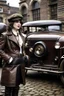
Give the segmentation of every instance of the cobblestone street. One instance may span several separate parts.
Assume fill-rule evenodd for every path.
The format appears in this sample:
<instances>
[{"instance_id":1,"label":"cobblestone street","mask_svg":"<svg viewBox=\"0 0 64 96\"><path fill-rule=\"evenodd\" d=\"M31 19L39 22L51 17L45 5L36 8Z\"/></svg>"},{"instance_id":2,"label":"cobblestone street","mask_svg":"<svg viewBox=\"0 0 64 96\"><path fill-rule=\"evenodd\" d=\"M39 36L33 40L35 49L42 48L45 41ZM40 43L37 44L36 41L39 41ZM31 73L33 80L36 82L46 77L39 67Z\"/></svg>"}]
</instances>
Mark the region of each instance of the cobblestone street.
<instances>
[{"instance_id":1,"label":"cobblestone street","mask_svg":"<svg viewBox=\"0 0 64 96\"><path fill-rule=\"evenodd\" d=\"M59 78L53 75L54 76L45 74L34 72L30 72L32 71L28 72L27 76L26 77L26 85L25 86L21 85L20 86L19 96L64 96L64 89ZM0 93L4 93L4 87L1 87L0 85L0 90L1 88Z\"/></svg>"}]
</instances>

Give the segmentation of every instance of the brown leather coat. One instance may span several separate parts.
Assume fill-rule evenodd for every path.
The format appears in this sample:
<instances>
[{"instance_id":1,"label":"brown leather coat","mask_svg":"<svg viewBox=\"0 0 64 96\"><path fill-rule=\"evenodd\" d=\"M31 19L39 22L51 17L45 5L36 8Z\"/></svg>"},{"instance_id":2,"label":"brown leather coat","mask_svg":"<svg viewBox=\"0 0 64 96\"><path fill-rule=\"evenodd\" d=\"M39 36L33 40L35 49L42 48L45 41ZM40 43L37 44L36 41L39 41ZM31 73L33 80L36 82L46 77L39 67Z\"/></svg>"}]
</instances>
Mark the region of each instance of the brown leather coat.
<instances>
[{"instance_id":1,"label":"brown leather coat","mask_svg":"<svg viewBox=\"0 0 64 96\"><path fill-rule=\"evenodd\" d=\"M21 49L19 47L18 41L16 40L16 37L14 36L12 32L7 33L1 36L1 38L0 38L0 56L3 59L4 63L8 64L10 57L16 57L19 56L19 50ZM22 80L18 80L18 82L17 83L19 84L22 83L22 84L25 84L25 66L21 66L21 63L20 66L21 66L21 71L18 71L21 72L20 74L18 73L17 77L19 76L20 77L20 79L22 78ZM25 40L24 36L22 34L20 34L24 42ZM6 65L6 66L8 66ZM12 65L13 66L13 65ZM19 75L20 75L20 76ZM22 76L22 77L21 76ZM19 83L18 82L19 82Z\"/></svg>"}]
</instances>

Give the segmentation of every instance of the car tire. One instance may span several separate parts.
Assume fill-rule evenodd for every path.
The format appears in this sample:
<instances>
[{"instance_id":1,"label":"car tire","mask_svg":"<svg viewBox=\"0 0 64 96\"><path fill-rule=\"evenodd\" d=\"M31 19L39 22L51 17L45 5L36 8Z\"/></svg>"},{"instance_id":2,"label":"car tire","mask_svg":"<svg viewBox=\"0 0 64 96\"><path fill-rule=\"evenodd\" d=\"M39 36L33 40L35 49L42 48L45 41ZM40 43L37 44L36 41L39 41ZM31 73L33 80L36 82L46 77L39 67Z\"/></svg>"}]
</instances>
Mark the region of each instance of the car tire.
<instances>
[{"instance_id":1,"label":"car tire","mask_svg":"<svg viewBox=\"0 0 64 96\"><path fill-rule=\"evenodd\" d=\"M64 71L64 61L63 59L60 65L60 70L63 71ZM64 84L64 73L60 75L60 78L63 84Z\"/></svg>"},{"instance_id":2,"label":"car tire","mask_svg":"<svg viewBox=\"0 0 64 96\"><path fill-rule=\"evenodd\" d=\"M45 55L47 51L46 52L47 49L45 43L41 41L37 42L36 42L33 48L33 52L35 56L40 57L45 56ZM39 46L37 45L41 45L44 50L42 54L39 56L35 53L35 50L36 46Z\"/></svg>"}]
</instances>

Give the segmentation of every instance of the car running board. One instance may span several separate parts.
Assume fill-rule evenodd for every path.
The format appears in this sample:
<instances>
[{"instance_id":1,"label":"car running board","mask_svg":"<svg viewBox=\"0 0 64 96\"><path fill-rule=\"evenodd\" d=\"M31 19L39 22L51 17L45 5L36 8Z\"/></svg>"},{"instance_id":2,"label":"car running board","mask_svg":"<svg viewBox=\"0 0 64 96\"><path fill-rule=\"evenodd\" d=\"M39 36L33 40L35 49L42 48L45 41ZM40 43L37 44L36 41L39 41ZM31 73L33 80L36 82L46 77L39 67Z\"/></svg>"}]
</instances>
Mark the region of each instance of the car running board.
<instances>
[{"instance_id":1,"label":"car running board","mask_svg":"<svg viewBox=\"0 0 64 96\"><path fill-rule=\"evenodd\" d=\"M26 70L31 70L38 71L46 73L50 73L63 74L64 72L64 71L58 71L45 69L41 69L28 67L25 67Z\"/></svg>"}]
</instances>

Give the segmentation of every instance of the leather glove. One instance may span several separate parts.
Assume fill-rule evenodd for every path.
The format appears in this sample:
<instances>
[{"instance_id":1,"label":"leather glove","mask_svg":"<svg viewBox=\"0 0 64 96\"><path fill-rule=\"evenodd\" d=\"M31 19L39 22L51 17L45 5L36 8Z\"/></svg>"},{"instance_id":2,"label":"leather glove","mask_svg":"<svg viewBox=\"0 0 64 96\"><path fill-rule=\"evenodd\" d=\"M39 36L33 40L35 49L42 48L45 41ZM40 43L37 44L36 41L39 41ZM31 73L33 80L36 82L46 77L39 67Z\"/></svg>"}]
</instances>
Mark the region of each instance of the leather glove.
<instances>
[{"instance_id":1,"label":"leather glove","mask_svg":"<svg viewBox=\"0 0 64 96\"><path fill-rule=\"evenodd\" d=\"M23 57L15 57L17 58L13 58L12 62L9 64L14 65L22 64L24 62Z\"/></svg>"}]
</instances>

